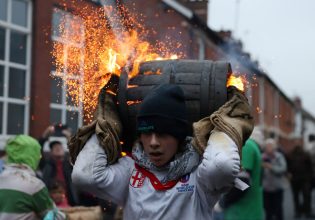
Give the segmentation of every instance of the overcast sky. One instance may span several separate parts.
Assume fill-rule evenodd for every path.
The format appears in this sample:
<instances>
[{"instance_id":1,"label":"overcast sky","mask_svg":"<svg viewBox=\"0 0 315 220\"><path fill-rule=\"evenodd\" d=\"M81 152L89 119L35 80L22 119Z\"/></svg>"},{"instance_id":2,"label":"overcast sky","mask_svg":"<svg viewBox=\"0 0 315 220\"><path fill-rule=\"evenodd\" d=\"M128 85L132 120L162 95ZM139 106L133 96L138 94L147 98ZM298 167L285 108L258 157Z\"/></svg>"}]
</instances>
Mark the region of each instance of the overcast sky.
<instances>
[{"instance_id":1,"label":"overcast sky","mask_svg":"<svg viewBox=\"0 0 315 220\"><path fill-rule=\"evenodd\" d=\"M259 61L261 67L267 72L270 77L289 98L296 96L301 96L303 107L315 117L315 0L209 0L209 17L208 22L211 28L215 30L232 30L234 38L242 40L245 51L250 53L253 59Z\"/></svg>"}]
</instances>

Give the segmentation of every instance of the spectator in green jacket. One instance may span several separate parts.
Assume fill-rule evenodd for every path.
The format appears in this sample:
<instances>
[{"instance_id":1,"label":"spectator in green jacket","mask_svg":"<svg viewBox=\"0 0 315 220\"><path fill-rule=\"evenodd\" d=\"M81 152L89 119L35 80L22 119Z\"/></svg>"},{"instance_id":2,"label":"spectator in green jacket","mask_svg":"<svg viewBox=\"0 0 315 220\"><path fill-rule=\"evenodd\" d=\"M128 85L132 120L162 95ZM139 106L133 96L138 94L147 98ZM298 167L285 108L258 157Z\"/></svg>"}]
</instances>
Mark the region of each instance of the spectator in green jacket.
<instances>
[{"instance_id":1,"label":"spectator in green jacket","mask_svg":"<svg viewBox=\"0 0 315 220\"><path fill-rule=\"evenodd\" d=\"M263 220L263 201L262 178L262 163L261 148L264 142L263 139L264 139L262 131L259 127L255 127L251 136L246 142L242 150L242 156L241 163L242 169L238 176L243 182L247 183L250 187L243 191L240 190L234 187L228 193L221 197L220 201L216 205L214 209L214 219L217 220L221 219L228 220ZM221 215L217 214L221 212Z\"/></svg>"},{"instance_id":2,"label":"spectator in green jacket","mask_svg":"<svg viewBox=\"0 0 315 220\"><path fill-rule=\"evenodd\" d=\"M37 140L27 135L17 135L8 141L5 149L7 156L7 163L4 167L4 169L0 175L0 220L4 220L11 219L9 220L21 219L30 220L43 219L47 213L53 211L55 214L55 219L65 219L65 215L57 210L55 205L50 197L47 189L44 183L35 176L35 171L39 163L41 156L41 148Z\"/></svg>"}]
</instances>

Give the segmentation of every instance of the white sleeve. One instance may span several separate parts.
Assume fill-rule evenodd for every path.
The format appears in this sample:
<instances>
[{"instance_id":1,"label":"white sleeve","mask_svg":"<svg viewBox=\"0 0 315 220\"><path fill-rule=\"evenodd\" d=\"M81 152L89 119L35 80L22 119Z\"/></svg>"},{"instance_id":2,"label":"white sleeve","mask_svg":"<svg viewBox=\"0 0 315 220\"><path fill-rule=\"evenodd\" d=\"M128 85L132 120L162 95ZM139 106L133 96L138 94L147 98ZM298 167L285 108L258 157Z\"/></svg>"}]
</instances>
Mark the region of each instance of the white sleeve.
<instances>
[{"instance_id":1,"label":"white sleeve","mask_svg":"<svg viewBox=\"0 0 315 220\"><path fill-rule=\"evenodd\" d=\"M223 132L216 131L212 132L207 144L207 147L203 155L203 158L201 163L197 169L197 174L198 184L203 192L213 194L221 193L231 188L234 184L234 180L240 170L240 157L238 152L238 148L232 139L227 135Z\"/></svg>"},{"instance_id":2,"label":"white sleeve","mask_svg":"<svg viewBox=\"0 0 315 220\"><path fill-rule=\"evenodd\" d=\"M131 158L127 157L120 158L117 163L109 166L107 164L107 157L104 151L100 146L96 135L93 135L87 142L84 147L79 154L74 165L72 175L72 180L74 184L78 186L84 190L94 193L98 197L109 200L112 200L115 204L123 205L126 199L128 191L129 181L134 161Z\"/></svg>"}]
</instances>

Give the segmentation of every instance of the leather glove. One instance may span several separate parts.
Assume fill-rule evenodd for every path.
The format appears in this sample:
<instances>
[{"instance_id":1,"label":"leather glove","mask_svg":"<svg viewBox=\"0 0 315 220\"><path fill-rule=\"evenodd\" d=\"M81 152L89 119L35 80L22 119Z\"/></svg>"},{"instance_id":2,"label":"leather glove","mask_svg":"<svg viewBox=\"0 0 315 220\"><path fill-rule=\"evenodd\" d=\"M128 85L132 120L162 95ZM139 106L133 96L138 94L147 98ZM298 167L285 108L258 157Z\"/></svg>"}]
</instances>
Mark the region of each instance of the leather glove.
<instances>
[{"instance_id":1,"label":"leather glove","mask_svg":"<svg viewBox=\"0 0 315 220\"><path fill-rule=\"evenodd\" d=\"M98 97L98 103L96 111L95 120L88 125L81 127L75 135L71 137L70 141L68 142L68 146L69 150L71 163L74 164L77 157L80 152L89 138L95 133L99 141L100 147L103 148L107 156L107 160L108 164L112 164L117 161L121 154L120 136L122 132L122 127L117 110L116 102L117 104L116 95L118 89L119 77L115 75L112 75L109 81L101 90Z\"/></svg>"},{"instance_id":2,"label":"leather glove","mask_svg":"<svg viewBox=\"0 0 315 220\"><path fill-rule=\"evenodd\" d=\"M216 130L221 131L227 134L236 144L238 146L240 155L241 155L241 149L245 142L251 134L254 127L254 123L249 104L247 99L244 94L235 87L230 85L227 90L228 101L215 112L208 117L204 118L197 122L193 124L194 137L192 143L196 150L201 154L202 154L205 149L212 130Z\"/></svg>"}]
</instances>

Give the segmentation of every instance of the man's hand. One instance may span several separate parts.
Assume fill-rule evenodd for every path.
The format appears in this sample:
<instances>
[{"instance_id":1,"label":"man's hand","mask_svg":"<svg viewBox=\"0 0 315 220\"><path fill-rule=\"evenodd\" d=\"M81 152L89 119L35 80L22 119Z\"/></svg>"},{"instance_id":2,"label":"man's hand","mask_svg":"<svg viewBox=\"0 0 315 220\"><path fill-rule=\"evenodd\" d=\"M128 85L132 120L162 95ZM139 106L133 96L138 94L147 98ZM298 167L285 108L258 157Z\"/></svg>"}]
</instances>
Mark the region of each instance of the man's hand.
<instances>
[{"instance_id":1,"label":"man's hand","mask_svg":"<svg viewBox=\"0 0 315 220\"><path fill-rule=\"evenodd\" d=\"M263 162L262 164L263 168L267 169L271 169L272 168L272 164L269 162Z\"/></svg>"},{"instance_id":2,"label":"man's hand","mask_svg":"<svg viewBox=\"0 0 315 220\"><path fill-rule=\"evenodd\" d=\"M214 128L227 134L237 145L240 150L247 139L248 139L252 132L254 127L254 123L253 118L251 114L251 110L247 99L244 94L235 87L231 86L227 88L228 96L228 101L215 112L210 116L210 120L214 126Z\"/></svg>"},{"instance_id":3,"label":"man's hand","mask_svg":"<svg viewBox=\"0 0 315 220\"><path fill-rule=\"evenodd\" d=\"M117 105L117 97L119 82L119 77L116 75L112 75L110 79L107 83L101 90L98 97L98 103L96 113L96 119L103 119L107 121L113 128L118 136L119 138L121 135L122 131L122 127L118 112Z\"/></svg>"},{"instance_id":4,"label":"man's hand","mask_svg":"<svg viewBox=\"0 0 315 220\"><path fill-rule=\"evenodd\" d=\"M70 161L72 165L75 163L77 157L84 146L85 144L91 136L95 133L96 121L93 121L93 122L78 129L77 133L71 137L67 144L68 146L70 158Z\"/></svg>"},{"instance_id":5,"label":"man's hand","mask_svg":"<svg viewBox=\"0 0 315 220\"><path fill-rule=\"evenodd\" d=\"M51 125L47 127L44 131L42 135L42 138L47 139L53 134L54 134L55 130L55 127L52 125Z\"/></svg>"},{"instance_id":6,"label":"man's hand","mask_svg":"<svg viewBox=\"0 0 315 220\"><path fill-rule=\"evenodd\" d=\"M253 129L254 125L253 117L251 115L250 107L247 99L244 94L235 87L230 85L227 90L228 101L209 117L204 118L197 122L193 124L194 136L192 144L199 153L202 154L207 145L211 130L221 131L225 133L235 142L240 150L245 142L249 137Z\"/></svg>"},{"instance_id":7,"label":"man's hand","mask_svg":"<svg viewBox=\"0 0 315 220\"><path fill-rule=\"evenodd\" d=\"M117 110L117 104L116 95L118 92L119 77L115 75L112 75L109 81L101 90L98 97L98 103L95 116L96 119L90 124L85 126L81 127L78 131L70 140L68 144L72 165L75 161L79 153L82 149L89 138L95 133L97 136L100 145L104 150L106 152L108 165L115 163L121 154L121 148L119 139L122 132L122 127Z\"/></svg>"}]
</instances>

